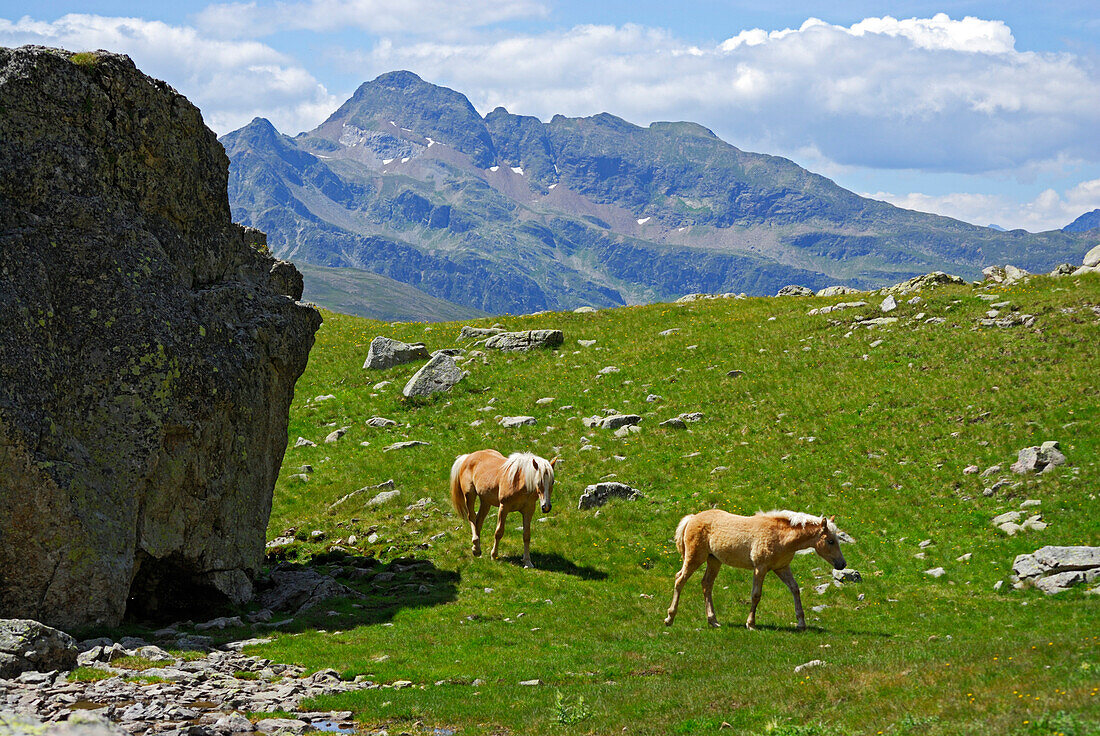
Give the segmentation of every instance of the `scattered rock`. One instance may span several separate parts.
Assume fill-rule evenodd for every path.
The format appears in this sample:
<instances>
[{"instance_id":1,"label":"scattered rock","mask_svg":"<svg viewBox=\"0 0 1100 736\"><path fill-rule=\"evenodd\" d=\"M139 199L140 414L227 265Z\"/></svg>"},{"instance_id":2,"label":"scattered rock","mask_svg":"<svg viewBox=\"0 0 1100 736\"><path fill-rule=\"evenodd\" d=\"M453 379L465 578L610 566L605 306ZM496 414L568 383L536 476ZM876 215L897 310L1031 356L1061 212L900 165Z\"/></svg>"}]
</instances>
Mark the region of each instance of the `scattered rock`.
<instances>
[{"instance_id":1,"label":"scattered rock","mask_svg":"<svg viewBox=\"0 0 1100 736\"><path fill-rule=\"evenodd\" d=\"M388 380L383 380L373 385L373 390L378 391L382 390L390 385L391 385L392 381Z\"/></svg>"},{"instance_id":2,"label":"scattered rock","mask_svg":"<svg viewBox=\"0 0 1100 736\"><path fill-rule=\"evenodd\" d=\"M818 659L814 659L799 665L794 668L794 673L799 673L807 669L823 666L826 664L823 660Z\"/></svg>"},{"instance_id":3,"label":"scattered rock","mask_svg":"<svg viewBox=\"0 0 1100 736\"><path fill-rule=\"evenodd\" d=\"M386 452L403 449L411 447L429 445L430 443L425 441L412 440L408 441L403 441L394 443L382 449Z\"/></svg>"},{"instance_id":4,"label":"scattered rock","mask_svg":"<svg viewBox=\"0 0 1100 736\"><path fill-rule=\"evenodd\" d=\"M937 567L924 571L924 574L928 575L934 578L938 578L942 576L946 573L945 569L941 567Z\"/></svg>"},{"instance_id":5,"label":"scattered rock","mask_svg":"<svg viewBox=\"0 0 1100 736\"><path fill-rule=\"evenodd\" d=\"M868 306L868 303L864 301L856 301L852 302L842 302L835 304L812 309L807 313L809 316L822 314L826 314L837 311Z\"/></svg>"},{"instance_id":6,"label":"scattered rock","mask_svg":"<svg viewBox=\"0 0 1100 736\"><path fill-rule=\"evenodd\" d=\"M587 486L578 503L578 509L582 510L604 506L611 498L619 498L627 500L635 500L643 496L640 491L622 483L610 481L593 484Z\"/></svg>"},{"instance_id":7,"label":"scattered rock","mask_svg":"<svg viewBox=\"0 0 1100 736\"><path fill-rule=\"evenodd\" d=\"M1048 441L1039 446L1026 447L1018 451L1018 460L1011 466L1011 470L1018 474L1025 474L1031 472L1040 473L1049 471L1058 466L1065 464L1066 458L1060 451L1058 441Z\"/></svg>"},{"instance_id":8,"label":"scattered rock","mask_svg":"<svg viewBox=\"0 0 1100 736\"><path fill-rule=\"evenodd\" d=\"M405 386L402 393L407 397L429 396L434 393L447 391L469 374L460 369L456 364L453 358L444 354L438 354L433 357L413 375Z\"/></svg>"},{"instance_id":9,"label":"scattered rock","mask_svg":"<svg viewBox=\"0 0 1100 736\"><path fill-rule=\"evenodd\" d=\"M572 312L579 314L594 313L598 310L590 306L584 306L576 308Z\"/></svg>"},{"instance_id":10,"label":"scattered rock","mask_svg":"<svg viewBox=\"0 0 1100 736\"><path fill-rule=\"evenodd\" d=\"M544 398L537 399L535 403L538 405L545 405L553 403L555 399L552 397L542 397Z\"/></svg>"},{"instance_id":11,"label":"scattered rock","mask_svg":"<svg viewBox=\"0 0 1100 736\"><path fill-rule=\"evenodd\" d=\"M836 285L819 289L814 296L821 297L828 297L860 293L859 290L849 287L841 285Z\"/></svg>"},{"instance_id":12,"label":"scattered rock","mask_svg":"<svg viewBox=\"0 0 1100 736\"><path fill-rule=\"evenodd\" d=\"M656 333L660 336L670 336L680 331L680 328L672 328Z\"/></svg>"},{"instance_id":13,"label":"scattered rock","mask_svg":"<svg viewBox=\"0 0 1100 736\"><path fill-rule=\"evenodd\" d=\"M324 601L336 598L357 598L362 597L359 593L339 583L331 577L320 573L313 569L285 568L280 566L271 572L267 588L260 593L257 600L262 607L275 611L286 611L298 616Z\"/></svg>"},{"instance_id":14,"label":"scattered rock","mask_svg":"<svg viewBox=\"0 0 1100 736\"><path fill-rule=\"evenodd\" d=\"M590 347L596 344L597 340L577 339L577 343L583 347Z\"/></svg>"},{"instance_id":15,"label":"scattered rock","mask_svg":"<svg viewBox=\"0 0 1100 736\"><path fill-rule=\"evenodd\" d=\"M1082 265L1088 267L1095 267L1100 266L1100 245L1097 245L1088 251L1084 257Z\"/></svg>"},{"instance_id":16,"label":"scattered rock","mask_svg":"<svg viewBox=\"0 0 1100 736\"><path fill-rule=\"evenodd\" d=\"M814 296L814 291L806 287L797 285L788 285L781 288L776 295L777 297L798 296Z\"/></svg>"},{"instance_id":17,"label":"scattered rock","mask_svg":"<svg viewBox=\"0 0 1100 736\"><path fill-rule=\"evenodd\" d=\"M386 427L396 426L399 424L394 420L382 417L376 416L365 421L368 426L379 428Z\"/></svg>"},{"instance_id":18,"label":"scattered rock","mask_svg":"<svg viewBox=\"0 0 1100 736\"><path fill-rule=\"evenodd\" d=\"M350 428L351 427L342 427L330 433L325 439L325 443L335 443L345 435Z\"/></svg>"},{"instance_id":19,"label":"scattered rock","mask_svg":"<svg viewBox=\"0 0 1100 736\"><path fill-rule=\"evenodd\" d=\"M906 281L887 288L881 291L902 295L920 291L926 288L933 288L943 285L951 284L966 285L966 281L960 277L948 274L941 271L936 271L925 275L917 276Z\"/></svg>"},{"instance_id":20,"label":"scattered rock","mask_svg":"<svg viewBox=\"0 0 1100 736\"><path fill-rule=\"evenodd\" d=\"M862 582L862 577L858 570L850 568L845 568L840 570L836 569L832 570L832 577L839 582Z\"/></svg>"},{"instance_id":21,"label":"scattered rock","mask_svg":"<svg viewBox=\"0 0 1100 736\"><path fill-rule=\"evenodd\" d=\"M685 429L688 427L682 418L674 417L661 422L658 426L663 428L680 429Z\"/></svg>"},{"instance_id":22,"label":"scattered rock","mask_svg":"<svg viewBox=\"0 0 1100 736\"><path fill-rule=\"evenodd\" d=\"M295 443L294 448L307 447L315 447L318 445L316 443L303 437L299 436Z\"/></svg>"},{"instance_id":23,"label":"scattered rock","mask_svg":"<svg viewBox=\"0 0 1100 736\"><path fill-rule=\"evenodd\" d=\"M505 331L500 328L481 328L469 326L463 326L456 341L474 340L491 337Z\"/></svg>"},{"instance_id":24,"label":"scattered rock","mask_svg":"<svg viewBox=\"0 0 1100 736\"><path fill-rule=\"evenodd\" d=\"M701 412L685 412L678 415L678 418L688 423L696 423L702 420L704 416Z\"/></svg>"},{"instance_id":25,"label":"scattered rock","mask_svg":"<svg viewBox=\"0 0 1100 736\"><path fill-rule=\"evenodd\" d=\"M613 431L614 436L618 438L623 438L635 433L640 433L641 429L636 425L624 425Z\"/></svg>"},{"instance_id":26,"label":"scattered rock","mask_svg":"<svg viewBox=\"0 0 1100 736\"><path fill-rule=\"evenodd\" d=\"M345 495L330 505L329 509L334 509L352 499L358 496L366 494L388 491L395 491L395 479L390 479L382 483L361 488Z\"/></svg>"},{"instance_id":27,"label":"scattered rock","mask_svg":"<svg viewBox=\"0 0 1100 736\"><path fill-rule=\"evenodd\" d=\"M1080 546L1045 546L1032 553L1017 556L1013 564L1013 571L1017 588L1033 585L1048 595L1058 593L1080 583L1091 583L1100 578L1100 547Z\"/></svg>"},{"instance_id":28,"label":"scattered rock","mask_svg":"<svg viewBox=\"0 0 1100 736\"><path fill-rule=\"evenodd\" d=\"M485 343L485 347L505 351L526 351L539 348L553 348L562 345L564 338L562 330L549 330L543 329L520 332L503 332L489 338Z\"/></svg>"},{"instance_id":29,"label":"scattered rock","mask_svg":"<svg viewBox=\"0 0 1100 736\"><path fill-rule=\"evenodd\" d=\"M893 295L889 295L884 299L880 305L880 310L885 313L891 312L897 308L897 303Z\"/></svg>"},{"instance_id":30,"label":"scattered rock","mask_svg":"<svg viewBox=\"0 0 1100 736\"><path fill-rule=\"evenodd\" d=\"M531 680L520 681L518 684L521 686L540 686L542 683L540 679L533 679Z\"/></svg>"},{"instance_id":31,"label":"scattered rock","mask_svg":"<svg viewBox=\"0 0 1100 736\"><path fill-rule=\"evenodd\" d=\"M641 422L642 417L634 414L614 414L599 419L598 426L604 429L615 430L621 428L619 427L636 425Z\"/></svg>"},{"instance_id":32,"label":"scattered rock","mask_svg":"<svg viewBox=\"0 0 1100 736\"><path fill-rule=\"evenodd\" d=\"M992 526L999 526L1002 524L1009 522L1017 522L1021 517L1021 513L1018 511L1010 511L994 517L991 521Z\"/></svg>"},{"instance_id":33,"label":"scattered rock","mask_svg":"<svg viewBox=\"0 0 1100 736\"><path fill-rule=\"evenodd\" d=\"M11 679L24 672L33 671L70 670L76 665L78 651L75 640L64 632L30 619L0 619L0 679Z\"/></svg>"},{"instance_id":34,"label":"scattered rock","mask_svg":"<svg viewBox=\"0 0 1100 736\"><path fill-rule=\"evenodd\" d=\"M410 344L382 336L377 336L371 341L366 360L363 365L363 369L386 369L398 365L429 358L429 352L423 343Z\"/></svg>"},{"instance_id":35,"label":"scattered rock","mask_svg":"<svg viewBox=\"0 0 1100 736\"><path fill-rule=\"evenodd\" d=\"M602 375L606 375L620 372L620 369L616 366L606 366L598 371L598 374Z\"/></svg>"},{"instance_id":36,"label":"scattered rock","mask_svg":"<svg viewBox=\"0 0 1100 736\"><path fill-rule=\"evenodd\" d=\"M531 416L503 416L498 422L502 427L511 428L522 426L532 426L537 424L536 418Z\"/></svg>"},{"instance_id":37,"label":"scattered rock","mask_svg":"<svg viewBox=\"0 0 1100 736\"><path fill-rule=\"evenodd\" d=\"M963 473L969 475L974 475L979 473L979 467L976 465L971 465L964 468Z\"/></svg>"}]
</instances>

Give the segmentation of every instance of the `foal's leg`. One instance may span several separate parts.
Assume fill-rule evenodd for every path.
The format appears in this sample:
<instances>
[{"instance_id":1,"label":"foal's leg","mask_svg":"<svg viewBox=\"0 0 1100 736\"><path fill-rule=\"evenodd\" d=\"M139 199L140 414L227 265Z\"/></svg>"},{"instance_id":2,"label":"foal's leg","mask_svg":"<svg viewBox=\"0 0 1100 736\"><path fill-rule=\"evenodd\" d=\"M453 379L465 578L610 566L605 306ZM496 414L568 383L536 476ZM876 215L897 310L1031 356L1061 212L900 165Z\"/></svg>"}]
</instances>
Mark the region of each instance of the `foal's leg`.
<instances>
[{"instance_id":1,"label":"foal's leg","mask_svg":"<svg viewBox=\"0 0 1100 736\"><path fill-rule=\"evenodd\" d=\"M762 594L762 587L764 579L768 571L766 568L755 568L753 574L753 579L750 611L746 623L746 628L751 630L755 629L755 618L756 610Z\"/></svg>"},{"instance_id":2,"label":"foal's leg","mask_svg":"<svg viewBox=\"0 0 1100 736\"><path fill-rule=\"evenodd\" d=\"M472 534L472 553L476 558L482 555L480 540L482 528L490 507L489 503L481 498L479 507L475 517L471 520ZM479 498L474 494L476 501ZM472 508L472 504L469 508Z\"/></svg>"},{"instance_id":3,"label":"foal's leg","mask_svg":"<svg viewBox=\"0 0 1100 736\"><path fill-rule=\"evenodd\" d=\"M707 561L707 567L702 579L702 586L703 590L708 624L713 627L719 627L720 625L716 617L713 605L712 594L714 582L722 564L715 556L708 556Z\"/></svg>"},{"instance_id":4,"label":"foal's leg","mask_svg":"<svg viewBox=\"0 0 1100 736\"><path fill-rule=\"evenodd\" d=\"M678 608L679 600L683 588L690 576L706 561L708 552L699 545L694 548L685 546L683 565L675 577L673 597L665 621L666 626L672 625Z\"/></svg>"},{"instance_id":5,"label":"foal's leg","mask_svg":"<svg viewBox=\"0 0 1100 736\"><path fill-rule=\"evenodd\" d=\"M798 628L803 631L806 627L805 620L800 595L799 587L789 567L789 566L784 568L775 570L776 575L785 583L790 590L793 596Z\"/></svg>"},{"instance_id":6,"label":"foal's leg","mask_svg":"<svg viewBox=\"0 0 1100 736\"><path fill-rule=\"evenodd\" d=\"M502 504L499 510L493 545L491 552L491 559L498 559L498 547L504 533L505 527L505 521L508 513Z\"/></svg>"},{"instance_id":7,"label":"foal's leg","mask_svg":"<svg viewBox=\"0 0 1100 736\"><path fill-rule=\"evenodd\" d=\"M534 514L534 508L532 505L523 511L523 541L524 545L523 564L524 568L534 568L530 555L531 522Z\"/></svg>"}]
</instances>

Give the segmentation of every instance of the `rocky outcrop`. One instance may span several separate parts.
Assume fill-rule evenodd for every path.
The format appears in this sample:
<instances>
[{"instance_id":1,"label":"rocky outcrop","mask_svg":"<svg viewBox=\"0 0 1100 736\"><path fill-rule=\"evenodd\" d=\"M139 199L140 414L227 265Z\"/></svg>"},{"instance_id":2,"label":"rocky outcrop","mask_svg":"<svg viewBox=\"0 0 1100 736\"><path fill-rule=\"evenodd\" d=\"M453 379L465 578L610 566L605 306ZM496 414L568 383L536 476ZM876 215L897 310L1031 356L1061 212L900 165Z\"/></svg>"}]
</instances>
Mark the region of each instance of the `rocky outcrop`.
<instances>
[{"instance_id":1,"label":"rocky outcrop","mask_svg":"<svg viewBox=\"0 0 1100 736\"><path fill-rule=\"evenodd\" d=\"M790 296L814 296L815 292L811 289L807 287L799 285L788 285L781 288L776 295L777 297Z\"/></svg>"},{"instance_id":2,"label":"rocky outcrop","mask_svg":"<svg viewBox=\"0 0 1100 736\"><path fill-rule=\"evenodd\" d=\"M1013 564L1013 576L1016 587L1034 586L1049 595L1061 592L1072 586L1084 583L1092 583L1100 579L1100 547L1080 546L1045 546L1032 553L1017 556Z\"/></svg>"},{"instance_id":3,"label":"rocky outcrop","mask_svg":"<svg viewBox=\"0 0 1100 736\"><path fill-rule=\"evenodd\" d=\"M537 348L553 348L562 345L564 337L561 330L547 330L531 330L523 332L505 332L489 337L485 344L487 348L499 349L503 351L525 351Z\"/></svg>"},{"instance_id":4,"label":"rocky outcrop","mask_svg":"<svg viewBox=\"0 0 1100 736\"><path fill-rule=\"evenodd\" d=\"M75 640L66 633L32 620L22 619L0 619L0 679L13 678L26 671L45 671L70 669L75 666L78 653Z\"/></svg>"},{"instance_id":5,"label":"rocky outcrop","mask_svg":"<svg viewBox=\"0 0 1100 736\"><path fill-rule=\"evenodd\" d=\"M1039 446L1030 446L1019 450L1017 461L1010 467L1013 472L1019 474L1047 472L1066 463L1066 456L1061 453L1059 443L1055 441L1048 441Z\"/></svg>"},{"instance_id":6,"label":"rocky outcrop","mask_svg":"<svg viewBox=\"0 0 1100 736\"><path fill-rule=\"evenodd\" d=\"M578 503L578 509L583 510L603 506L612 498L619 498L627 500L635 500L642 497L641 492L625 484L612 481L606 481L587 486Z\"/></svg>"},{"instance_id":7,"label":"rocky outcrop","mask_svg":"<svg viewBox=\"0 0 1100 736\"><path fill-rule=\"evenodd\" d=\"M407 397L424 397L439 392L448 391L468 374L457 366L453 358L443 353L439 353L434 356L410 378L403 390L403 395Z\"/></svg>"},{"instance_id":8,"label":"rocky outcrop","mask_svg":"<svg viewBox=\"0 0 1100 736\"><path fill-rule=\"evenodd\" d=\"M384 369L421 359L428 359L430 354L423 343L410 344L382 336L377 336L371 341L366 359L363 366L364 369Z\"/></svg>"},{"instance_id":9,"label":"rocky outcrop","mask_svg":"<svg viewBox=\"0 0 1100 736\"><path fill-rule=\"evenodd\" d=\"M126 56L27 47L0 52L0 311L0 615L31 618L63 628L118 623L128 611L140 616L169 608L243 601L252 595L251 579L261 563L272 492L286 446L288 407L321 319L316 310L296 302L302 283L293 266L269 257L262 233L232 224L226 193L228 159L196 108L171 88L140 73Z\"/></svg>"}]
</instances>

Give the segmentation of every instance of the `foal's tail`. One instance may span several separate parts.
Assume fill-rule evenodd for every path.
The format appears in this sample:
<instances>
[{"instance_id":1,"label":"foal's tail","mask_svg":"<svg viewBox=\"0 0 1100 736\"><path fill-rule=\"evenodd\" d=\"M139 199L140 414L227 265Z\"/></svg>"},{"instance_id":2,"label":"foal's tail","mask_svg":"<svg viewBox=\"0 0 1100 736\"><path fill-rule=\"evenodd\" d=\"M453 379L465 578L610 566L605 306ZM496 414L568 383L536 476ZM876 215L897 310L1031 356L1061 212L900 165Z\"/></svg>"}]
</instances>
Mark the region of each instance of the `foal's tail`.
<instances>
[{"instance_id":1,"label":"foal's tail","mask_svg":"<svg viewBox=\"0 0 1100 736\"><path fill-rule=\"evenodd\" d=\"M685 550L685 542L684 538L685 534L685 529L688 523L693 516L692 513L683 517L680 521L676 529L675 536L675 542L679 552L683 557Z\"/></svg>"},{"instance_id":2,"label":"foal's tail","mask_svg":"<svg viewBox=\"0 0 1100 736\"><path fill-rule=\"evenodd\" d=\"M450 473L450 482L452 503L459 517L464 521L469 520L469 512L466 502L465 495L461 487L460 476L460 472L465 461L469 455L465 454L456 458L452 466Z\"/></svg>"}]
</instances>

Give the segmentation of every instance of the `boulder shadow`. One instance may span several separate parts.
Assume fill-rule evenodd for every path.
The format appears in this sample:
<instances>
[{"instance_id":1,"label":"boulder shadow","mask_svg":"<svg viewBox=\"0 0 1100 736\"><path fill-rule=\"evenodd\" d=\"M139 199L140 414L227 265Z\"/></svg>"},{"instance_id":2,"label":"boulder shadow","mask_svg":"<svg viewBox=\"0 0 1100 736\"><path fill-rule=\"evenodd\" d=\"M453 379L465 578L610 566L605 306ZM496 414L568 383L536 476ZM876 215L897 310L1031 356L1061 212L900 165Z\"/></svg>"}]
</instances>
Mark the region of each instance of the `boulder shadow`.
<instances>
[{"instance_id":1,"label":"boulder shadow","mask_svg":"<svg viewBox=\"0 0 1100 736\"><path fill-rule=\"evenodd\" d=\"M593 567L585 566L580 566L565 558L557 553L549 553L531 552L531 560L536 570L540 570L574 576L586 580L604 580L608 578L608 573ZM522 566L522 558L519 554L502 557L504 561L517 566Z\"/></svg>"}]
</instances>

